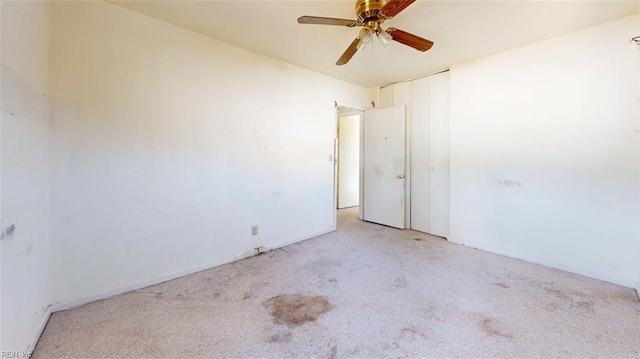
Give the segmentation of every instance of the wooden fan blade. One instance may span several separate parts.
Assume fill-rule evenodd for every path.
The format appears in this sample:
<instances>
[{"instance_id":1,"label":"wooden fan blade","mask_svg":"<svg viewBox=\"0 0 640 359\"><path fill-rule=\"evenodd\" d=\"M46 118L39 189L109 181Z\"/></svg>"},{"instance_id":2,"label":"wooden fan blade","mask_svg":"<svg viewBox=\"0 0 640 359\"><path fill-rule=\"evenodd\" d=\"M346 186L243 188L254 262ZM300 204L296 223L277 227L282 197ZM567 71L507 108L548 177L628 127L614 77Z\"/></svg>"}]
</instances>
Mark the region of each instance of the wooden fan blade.
<instances>
[{"instance_id":1,"label":"wooden fan blade","mask_svg":"<svg viewBox=\"0 0 640 359\"><path fill-rule=\"evenodd\" d=\"M379 12L386 18L391 18L395 16L402 11L417 0L390 0Z\"/></svg>"},{"instance_id":2,"label":"wooden fan blade","mask_svg":"<svg viewBox=\"0 0 640 359\"><path fill-rule=\"evenodd\" d=\"M395 28L390 28L386 31L393 37L391 38L396 41L420 51L424 52L428 50L435 44L431 41L417 36Z\"/></svg>"},{"instance_id":3,"label":"wooden fan blade","mask_svg":"<svg viewBox=\"0 0 640 359\"><path fill-rule=\"evenodd\" d=\"M352 27L356 25L356 21L354 20L343 19L322 17L308 16L302 16L298 19L298 23L303 24L313 24L328 25L332 25Z\"/></svg>"},{"instance_id":4,"label":"wooden fan blade","mask_svg":"<svg viewBox=\"0 0 640 359\"><path fill-rule=\"evenodd\" d=\"M335 64L339 66L340 66L345 64L349 62L350 60L358 50L358 44L361 40L358 38L356 38L345 51Z\"/></svg>"}]
</instances>

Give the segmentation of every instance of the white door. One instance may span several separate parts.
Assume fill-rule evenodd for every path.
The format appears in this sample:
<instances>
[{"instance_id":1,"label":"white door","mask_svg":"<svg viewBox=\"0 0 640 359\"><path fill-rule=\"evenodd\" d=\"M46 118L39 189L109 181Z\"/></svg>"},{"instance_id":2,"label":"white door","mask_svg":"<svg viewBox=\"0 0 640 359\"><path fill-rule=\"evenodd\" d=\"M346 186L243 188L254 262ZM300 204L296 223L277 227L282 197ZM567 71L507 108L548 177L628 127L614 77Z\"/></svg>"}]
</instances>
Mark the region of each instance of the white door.
<instances>
[{"instance_id":1,"label":"white door","mask_svg":"<svg viewBox=\"0 0 640 359\"><path fill-rule=\"evenodd\" d=\"M364 220L403 229L405 224L405 106L365 110L364 127L364 196L363 200L364 210Z\"/></svg>"},{"instance_id":2,"label":"white door","mask_svg":"<svg viewBox=\"0 0 640 359\"><path fill-rule=\"evenodd\" d=\"M349 116L339 117L338 136L338 208L344 208L358 206L359 202L359 195L360 139L360 115L353 115Z\"/></svg>"}]
</instances>

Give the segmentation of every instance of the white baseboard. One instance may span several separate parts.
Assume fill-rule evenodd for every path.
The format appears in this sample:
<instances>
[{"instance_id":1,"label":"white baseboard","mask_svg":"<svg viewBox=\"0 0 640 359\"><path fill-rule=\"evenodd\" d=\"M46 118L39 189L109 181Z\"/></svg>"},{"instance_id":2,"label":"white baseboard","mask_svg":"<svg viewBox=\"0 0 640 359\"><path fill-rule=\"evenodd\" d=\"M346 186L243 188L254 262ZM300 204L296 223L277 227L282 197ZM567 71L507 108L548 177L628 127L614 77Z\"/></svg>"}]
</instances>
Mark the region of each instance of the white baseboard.
<instances>
[{"instance_id":1,"label":"white baseboard","mask_svg":"<svg viewBox=\"0 0 640 359\"><path fill-rule=\"evenodd\" d=\"M88 303L112 297L121 294L141 289L153 285L216 267L253 256L257 253L252 248L250 251L218 261L194 267L181 271L158 277L145 281L123 287L76 299L52 304L50 308L51 313L75 308ZM268 251L286 246L309 239L332 232L336 229L332 228L301 238L289 241L282 242L275 245L264 247L264 252Z\"/></svg>"},{"instance_id":2,"label":"white baseboard","mask_svg":"<svg viewBox=\"0 0 640 359\"><path fill-rule=\"evenodd\" d=\"M515 254L480 243L468 242L463 242L456 239L450 238L449 241L455 243L489 252L490 252L521 260L532 263L541 265L552 268L557 269L587 277L623 286L633 289L636 284L631 281L591 272L585 271L581 269L547 260L537 258L533 258Z\"/></svg>"},{"instance_id":3,"label":"white baseboard","mask_svg":"<svg viewBox=\"0 0 640 359\"><path fill-rule=\"evenodd\" d=\"M26 347L24 352L27 353L31 354L35 348L47 324L52 312L51 307L52 306L50 306L46 308L46 309L43 317L31 342L31 343L27 348Z\"/></svg>"},{"instance_id":4,"label":"white baseboard","mask_svg":"<svg viewBox=\"0 0 640 359\"><path fill-rule=\"evenodd\" d=\"M332 227L328 229L311 235L303 238L301 239L297 239L289 241L282 242L272 246L267 246L265 247L267 251L284 247L293 244L300 242L320 236L336 231L336 227Z\"/></svg>"}]
</instances>

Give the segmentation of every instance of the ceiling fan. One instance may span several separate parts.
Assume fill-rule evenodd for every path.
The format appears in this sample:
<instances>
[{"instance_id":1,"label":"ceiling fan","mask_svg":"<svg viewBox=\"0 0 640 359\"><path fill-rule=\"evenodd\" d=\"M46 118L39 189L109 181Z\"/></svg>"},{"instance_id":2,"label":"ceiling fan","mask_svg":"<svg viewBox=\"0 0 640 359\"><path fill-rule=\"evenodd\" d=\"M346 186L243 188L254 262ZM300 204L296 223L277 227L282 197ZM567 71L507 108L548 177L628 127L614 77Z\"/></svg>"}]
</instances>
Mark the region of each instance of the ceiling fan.
<instances>
[{"instance_id":1,"label":"ceiling fan","mask_svg":"<svg viewBox=\"0 0 640 359\"><path fill-rule=\"evenodd\" d=\"M374 35L380 39L386 45L391 39L416 49L423 52L427 51L433 46L433 42L428 40L392 27L385 30L381 26L384 21L392 18L417 0L356 0L356 11L357 19L355 20L310 16L303 16L297 19L299 24L312 24L346 26L349 27L362 26L359 35L349 46L336 63L336 65L343 65L347 63L361 47L371 41Z\"/></svg>"}]
</instances>

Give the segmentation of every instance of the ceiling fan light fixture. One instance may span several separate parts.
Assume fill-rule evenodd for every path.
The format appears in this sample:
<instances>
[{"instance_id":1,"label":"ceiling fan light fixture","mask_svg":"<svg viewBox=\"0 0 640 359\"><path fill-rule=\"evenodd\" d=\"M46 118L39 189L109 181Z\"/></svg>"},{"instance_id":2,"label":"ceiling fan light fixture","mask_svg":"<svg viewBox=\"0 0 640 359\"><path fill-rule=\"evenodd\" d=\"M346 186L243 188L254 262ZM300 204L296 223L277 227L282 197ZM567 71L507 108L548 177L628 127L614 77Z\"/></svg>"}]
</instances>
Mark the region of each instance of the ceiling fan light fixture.
<instances>
[{"instance_id":1,"label":"ceiling fan light fixture","mask_svg":"<svg viewBox=\"0 0 640 359\"><path fill-rule=\"evenodd\" d=\"M360 42L365 44L370 42L372 38L372 30L368 27L366 26L362 28L359 33L359 39L362 41Z\"/></svg>"},{"instance_id":2,"label":"ceiling fan light fixture","mask_svg":"<svg viewBox=\"0 0 640 359\"><path fill-rule=\"evenodd\" d=\"M390 41L393 40L392 36L388 33L385 31L379 31L377 35L380 40L383 44L385 46L387 46Z\"/></svg>"}]
</instances>

